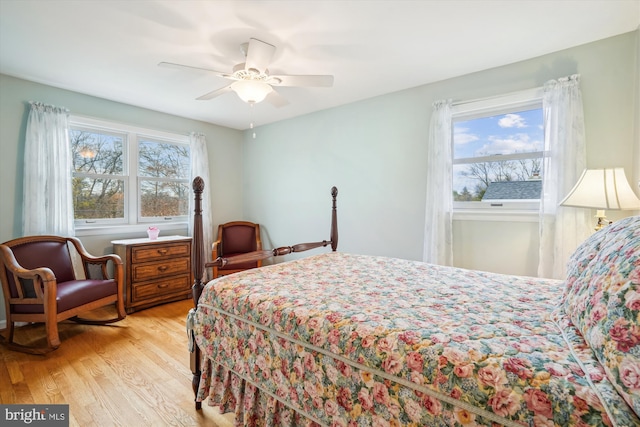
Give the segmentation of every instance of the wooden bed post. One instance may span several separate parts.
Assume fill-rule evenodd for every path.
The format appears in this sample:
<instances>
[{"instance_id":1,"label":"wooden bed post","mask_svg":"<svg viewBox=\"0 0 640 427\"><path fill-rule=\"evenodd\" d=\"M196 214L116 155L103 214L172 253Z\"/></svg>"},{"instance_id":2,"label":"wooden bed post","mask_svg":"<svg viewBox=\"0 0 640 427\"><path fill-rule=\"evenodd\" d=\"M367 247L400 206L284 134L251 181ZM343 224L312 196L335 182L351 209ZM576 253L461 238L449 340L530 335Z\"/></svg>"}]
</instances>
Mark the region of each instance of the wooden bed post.
<instances>
[{"instance_id":1,"label":"wooden bed post","mask_svg":"<svg viewBox=\"0 0 640 427\"><path fill-rule=\"evenodd\" d=\"M205 185L203 179L198 176L193 181L192 187L194 192L195 198L193 233L192 256L194 283L192 287L192 295L194 307L197 308L199 298L202 292L204 285L202 281L205 266L203 234L202 215L202 195ZM201 373L201 356L199 346L194 343L193 349L190 355L190 365L193 376L192 381L192 386L196 399L198 390ZM196 410L201 410L201 402L196 401L195 406Z\"/></svg>"},{"instance_id":2,"label":"wooden bed post","mask_svg":"<svg viewBox=\"0 0 640 427\"><path fill-rule=\"evenodd\" d=\"M334 186L331 190L332 202L331 230L330 231L331 247L334 252L337 250L338 242L338 237L337 214L337 207L336 202L338 193L338 189Z\"/></svg>"}]
</instances>

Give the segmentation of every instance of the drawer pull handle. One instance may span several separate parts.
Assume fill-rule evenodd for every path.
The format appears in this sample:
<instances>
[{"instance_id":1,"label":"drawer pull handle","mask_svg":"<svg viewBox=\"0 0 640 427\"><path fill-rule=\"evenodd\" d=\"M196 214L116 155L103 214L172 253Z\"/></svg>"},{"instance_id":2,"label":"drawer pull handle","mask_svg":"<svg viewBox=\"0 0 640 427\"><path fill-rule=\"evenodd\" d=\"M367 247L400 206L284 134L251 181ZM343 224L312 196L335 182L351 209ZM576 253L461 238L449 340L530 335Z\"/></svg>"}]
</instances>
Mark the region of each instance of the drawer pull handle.
<instances>
[{"instance_id":1,"label":"drawer pull handle","mask_svg":"<svg viewBox=\"0 0 640 427\"><path fill-rule=\"evenodd\" d=\"M158 285L158 288L164 288L168 287L168 284L162 284Z\"/></svg>"},{"instance_id":2,"label":"drawer pull handle","mask_svg":"<svg viewBox=\"0 0 640 427\"><path fill-rule=\"evenodd\" d=\"M168 267L163 265L164 266L159 266L158 269L161 273L162 272L166 271Z\"/></svg>"},{"instance_id":3,"label":"drawer pull handle","mask_svg":"<svg viewBox=\"0 0 640 427\"><path fill-rule=\"evenodd\" d=\"M164 255L168 252L167 249L158 249L157 251L160 255Z\"/></svg>"}]
</instances>

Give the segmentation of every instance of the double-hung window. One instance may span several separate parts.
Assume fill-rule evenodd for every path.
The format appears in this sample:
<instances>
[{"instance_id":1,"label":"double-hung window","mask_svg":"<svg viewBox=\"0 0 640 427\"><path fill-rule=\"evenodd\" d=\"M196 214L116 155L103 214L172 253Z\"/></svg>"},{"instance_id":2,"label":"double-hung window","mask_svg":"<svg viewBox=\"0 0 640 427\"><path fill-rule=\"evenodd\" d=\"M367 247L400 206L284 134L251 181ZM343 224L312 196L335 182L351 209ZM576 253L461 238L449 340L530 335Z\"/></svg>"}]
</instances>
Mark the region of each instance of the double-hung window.
<instances>
[{"instance_id":1,"label":"double-hung window","mask_svg":"<svg viewBox=\"0 0 640 427\"><path fill-rule=\"evenodd\" d=\"M484 100L461 103L453 106L452 113L452 164L453 203L455 211L462 212L470 210L489 212L532 212L538 210L542 187L544 136L542 104L542 91L538 89Z\"/></svg>"},{"instance_id":2,"label":"double-hung window","mask_svg":"<svg viewBox=\"0 0 640 427\"><path fill-rule=\"evenodd\" d=\"M73 158L72 184L75 224L77 229L93 229L115 226L147 226L151 223L158 225L164 223L184 223L188 221L190 165L190 151L188 137L184 135L174 134L78 117L71 117L70 140Z\"/></svg>"}]
</instances>

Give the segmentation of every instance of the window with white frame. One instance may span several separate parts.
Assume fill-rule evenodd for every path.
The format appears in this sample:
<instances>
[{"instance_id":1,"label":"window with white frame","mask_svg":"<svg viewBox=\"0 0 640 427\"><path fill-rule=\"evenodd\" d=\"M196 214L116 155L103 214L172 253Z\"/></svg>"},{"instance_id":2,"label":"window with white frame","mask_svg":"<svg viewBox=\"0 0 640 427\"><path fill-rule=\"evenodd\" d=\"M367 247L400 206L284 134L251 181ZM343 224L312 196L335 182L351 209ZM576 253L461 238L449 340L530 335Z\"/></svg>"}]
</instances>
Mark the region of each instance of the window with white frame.
<instances>
[{"instance_id":1,"label":"window with white frame","mask_svg":"<svg viewBox=\"0 0 640 427\"><path fill-rule=\"evenodd\" d=\"M133 225L147 223L186 222L188 218L190 168L190 150L187 136L139 128L131 126L72 116L69 136L73 155L73 198L75 223L77 228L88 228L109 225Z\"/></svg>"},{"instance_id":2,"label":"window with white frame","mask_svg":"<svg viewBox=\"0 0 640 427\"><path fill-rule=\"evenodd\" d=\"M453 155L452 180L454 209L459 210L469 209L514 210L538 210L542 187L544 136L541 90L537 89L483 100L461 103L452 108L452 151Z\"/></svg>"}]
</instances>

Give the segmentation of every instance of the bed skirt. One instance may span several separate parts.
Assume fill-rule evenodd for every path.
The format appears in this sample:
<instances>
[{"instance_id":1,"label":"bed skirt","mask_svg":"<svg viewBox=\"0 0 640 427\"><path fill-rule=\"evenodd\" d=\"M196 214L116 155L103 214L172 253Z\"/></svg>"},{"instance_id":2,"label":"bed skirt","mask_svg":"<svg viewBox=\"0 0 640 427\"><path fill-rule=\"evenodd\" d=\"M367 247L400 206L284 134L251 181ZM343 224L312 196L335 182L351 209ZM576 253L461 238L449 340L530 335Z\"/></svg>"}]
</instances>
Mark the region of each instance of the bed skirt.
<instances>
[{"instance_id":1,"label":"bed skirt","mask_svg":"<svg viewBox=\"0 0 640 427\"><path fill-rule=\"evenodd\" d=\"M273 396L221 365L216 365L209 358L204 357L202 363L202 373L196 401L202 402L208 398L208 406L218 406L221 413L235 413L235 426L260 427L317 427L323 425L313 421L287 406Z\"/></svg>"}]
</instances>

